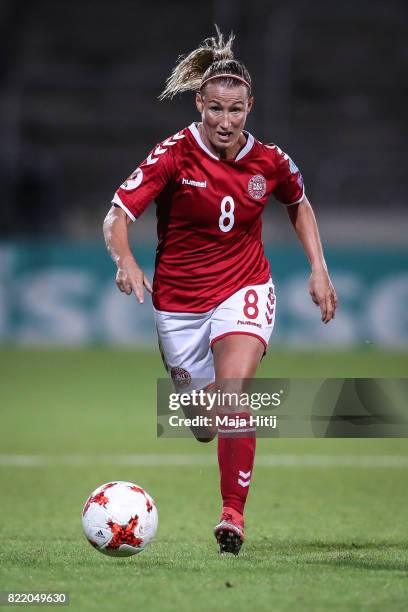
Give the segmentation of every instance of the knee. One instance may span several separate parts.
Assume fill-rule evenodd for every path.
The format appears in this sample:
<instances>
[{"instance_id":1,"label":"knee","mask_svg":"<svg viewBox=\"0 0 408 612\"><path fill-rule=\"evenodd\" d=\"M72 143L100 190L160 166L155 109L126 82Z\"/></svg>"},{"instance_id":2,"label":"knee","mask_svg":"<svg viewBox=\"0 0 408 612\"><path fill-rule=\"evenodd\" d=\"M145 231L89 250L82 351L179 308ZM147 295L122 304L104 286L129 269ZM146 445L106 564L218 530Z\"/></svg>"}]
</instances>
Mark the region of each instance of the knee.
<instances>
[{"instance_id":1,"label":"knee","mask_svg":"<svg viewBox=\"0 0 408 612\"><path fill-rule=\"evenodd\" d=\"M220 378L217 382L217 390L222 394L230 393L239 394L243 393L247 385L246 379L241 377L235 377L230 377Z\"/></svg>"},{"instance_id":2,"label":"knee","mask_svg":"<svg viewBox=\"0 0 408 612\"><path fill-rule=\"evenodd\" d=\"M210 437L197 437L196 435L196 440L201 443L207 443L212 442L215 437L216 437L216 433L215 433Z\"/></svg>"}]
</instances>

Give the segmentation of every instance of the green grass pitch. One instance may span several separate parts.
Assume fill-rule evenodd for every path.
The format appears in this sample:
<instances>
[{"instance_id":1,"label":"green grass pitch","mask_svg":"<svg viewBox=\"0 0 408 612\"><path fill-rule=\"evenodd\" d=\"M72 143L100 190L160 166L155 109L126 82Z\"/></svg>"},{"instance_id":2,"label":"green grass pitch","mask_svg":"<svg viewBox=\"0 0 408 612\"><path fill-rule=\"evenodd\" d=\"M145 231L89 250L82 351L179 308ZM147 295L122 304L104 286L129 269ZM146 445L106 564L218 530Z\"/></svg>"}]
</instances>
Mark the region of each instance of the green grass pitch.
<instances>
[{"instance_id":1,"label":"green grass pitch","mask_svg":"<svg viewBox=\"0 0 408 612\"><path fill-rule=\"evenodd\" d=\"M155 408L155 379L164 375L158 352L98 349L25 351L11 348L0 351L1 420L0 431L0 590L69 590L70 610L217 611L245 611L407 610L408 599L408 461L383 462L387 457L408 458L408 444L406 439L293 439L259 440L257 455L291 456L296 461L291 465L256 466L247 505L247 539L239 557L219 557L211 531L220 511L217 466L208 459L216 454L215 442L204 446L190 439L156 439ZM145 487L155 498L159 511L159 530L156 539L145 552L130 559L110 559L96 552L84 539L79 516L87 495L98 485L113 479L131 480ZM350 352L292 353L273 348L261 366L260 376L352 376L405 377L408 354L368 349ZM153 454L157 465L125 465L114 458L134 454ZM176 465L167 456L190 457L197 455L197 461ZM340 465L343 457L356 457L356 466ZM28 456L28 464L15 465L21 456ZM41 457L43 463L31 464L29 457ZM310 456L318 460L308 464Z\"/></svg>"}]
</instances>

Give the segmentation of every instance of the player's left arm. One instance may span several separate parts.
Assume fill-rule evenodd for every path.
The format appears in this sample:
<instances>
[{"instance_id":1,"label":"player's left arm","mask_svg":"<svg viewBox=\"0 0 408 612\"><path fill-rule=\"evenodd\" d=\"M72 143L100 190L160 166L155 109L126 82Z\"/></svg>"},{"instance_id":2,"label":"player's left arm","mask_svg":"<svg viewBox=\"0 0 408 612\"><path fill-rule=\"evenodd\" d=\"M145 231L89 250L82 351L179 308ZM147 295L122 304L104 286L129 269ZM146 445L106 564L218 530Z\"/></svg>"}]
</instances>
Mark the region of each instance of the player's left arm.
<instances>
[{"instance_id":1,"label":"player's left arm","mask_svg":"<svg viewBox=\"0 0 408 612\"><path fill-rule=\"evenodd\" d=\"M314 303L320 307L322 322L327 323L335 317L337 302L336 292L330 279L324 256L318 228L315 216L311 205L306 196L298 203L287 206L288 215L309 260L311 267L311 273L309 281L309 292Z\"/></svg>"}]
</instances>

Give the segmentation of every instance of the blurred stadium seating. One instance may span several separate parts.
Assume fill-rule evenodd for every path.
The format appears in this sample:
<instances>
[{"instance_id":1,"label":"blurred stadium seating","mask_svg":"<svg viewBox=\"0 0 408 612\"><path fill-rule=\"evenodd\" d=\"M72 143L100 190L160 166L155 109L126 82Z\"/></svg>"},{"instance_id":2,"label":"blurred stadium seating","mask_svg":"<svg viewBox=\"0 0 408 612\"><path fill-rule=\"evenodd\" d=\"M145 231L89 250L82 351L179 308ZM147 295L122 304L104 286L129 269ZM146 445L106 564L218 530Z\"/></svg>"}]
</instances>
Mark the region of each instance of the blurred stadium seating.
<instances>
[{"instance_id":1,"label":"blurred stadium seating","mask_svg":"<svg viewBox=\"0 0 408 612\"><path fill-rule=\"evenodd\" d=\"M237 34L236 49L252 71L257 105L249 126L261 140L274 140L291 153L304 173L311 198L320 206L342 216L356 211L405 214L407 148L406 144L407 58L405 43L408 9L403 1L337 3L330 6L320 0L312 3L257 0L253 2L217 2L212 12L206 4L197 3L191 20L191 3L184 0L169 4L162 0L149 6L123 0L114 3L89 0L68 2L3 0L0 14L3 62L0 87L2 109L1 174L7 201L3 228L15 234L29 232L32 227L54 233L56 228L46 217L52 211L63 234L92 236L99 234L99 219L113 189L157 141L190 122L195 116L191 95L171 103L158 104L157 96L178 54L189 51L199 40L213 32L212 22L218 20L225 31L233 27Z\"/></svg>"},{"instance_id":2,"label":"blurred stadium seating","mask_svg":"<svg viewBox=\"0 0 408 612\"><path fill-rule=\"evenodd\" d=\"M75 0L71 2L3 0L0 7L0 132L0 179L2 186L1 234L3 238L2 278L12 277L9 262L17 241L59 240L101 243L101 223L114 189L137 165L155 143L196 119L192 96L187 95L171 102L159 103L156 99L179 54L190 51L201 39L212 34L214 21L226 32L233 28L237 35L236 54L245 61L253 77L256 106L247 126L260 140L276 142L292 155L304 174L308 194L317 212L324 243L343 248L344 257L356 246L371 249L393 250L397 264L392 271L403 277L403 294L408 293L406 237L408 224L406 163L408 156L405 110L408 102L406 35L408 9L404 1L374 2L363 0L331 4L318 0L312 3L258 0L221 0L211 5L183 0L171 3L160 0L149 5L130 1ZM297 241L281 207L271 204L265 215L265 241L275 247L289 242L295 250ZM154 250L154 209L152 205L133 232L151 254ZM44 250L36 258L51 267ZM4 323L1 338L10 333L9 324ZM11 296L7 307L18 308ZM408 337L407 324L401 337ZM98 262L105 257L100 249Z\"/></svg>"}]
</instances>

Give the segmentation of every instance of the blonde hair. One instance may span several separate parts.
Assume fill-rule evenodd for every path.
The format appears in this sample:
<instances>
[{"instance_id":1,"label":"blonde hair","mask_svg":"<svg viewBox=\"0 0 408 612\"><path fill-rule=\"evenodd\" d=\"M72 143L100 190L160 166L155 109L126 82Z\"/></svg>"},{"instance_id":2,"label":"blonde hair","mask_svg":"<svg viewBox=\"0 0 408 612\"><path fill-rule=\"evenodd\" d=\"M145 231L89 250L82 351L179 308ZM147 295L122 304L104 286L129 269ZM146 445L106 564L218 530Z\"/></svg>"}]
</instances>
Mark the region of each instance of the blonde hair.
<instances>
[{"instance_id":1,"label":"blonde hair","mask_svg":"<svg viewBox=\"0 0 408 612\"><path fill-rule=\"evenodd\" d=\"M228 39L224 41L224 36L216 24L216 36L207 38L198 47L186 56L180 56L178 62L166 82L165 88L159 97L160 100L171 99L177 94L187 91L198 91L206 80L219 74L225 85L229 87L237 85L237 77L246 82L250 94L251 77L243 64L234 58L232 46L235 37L232 31Z\"/></svg>"}]
</instances>

